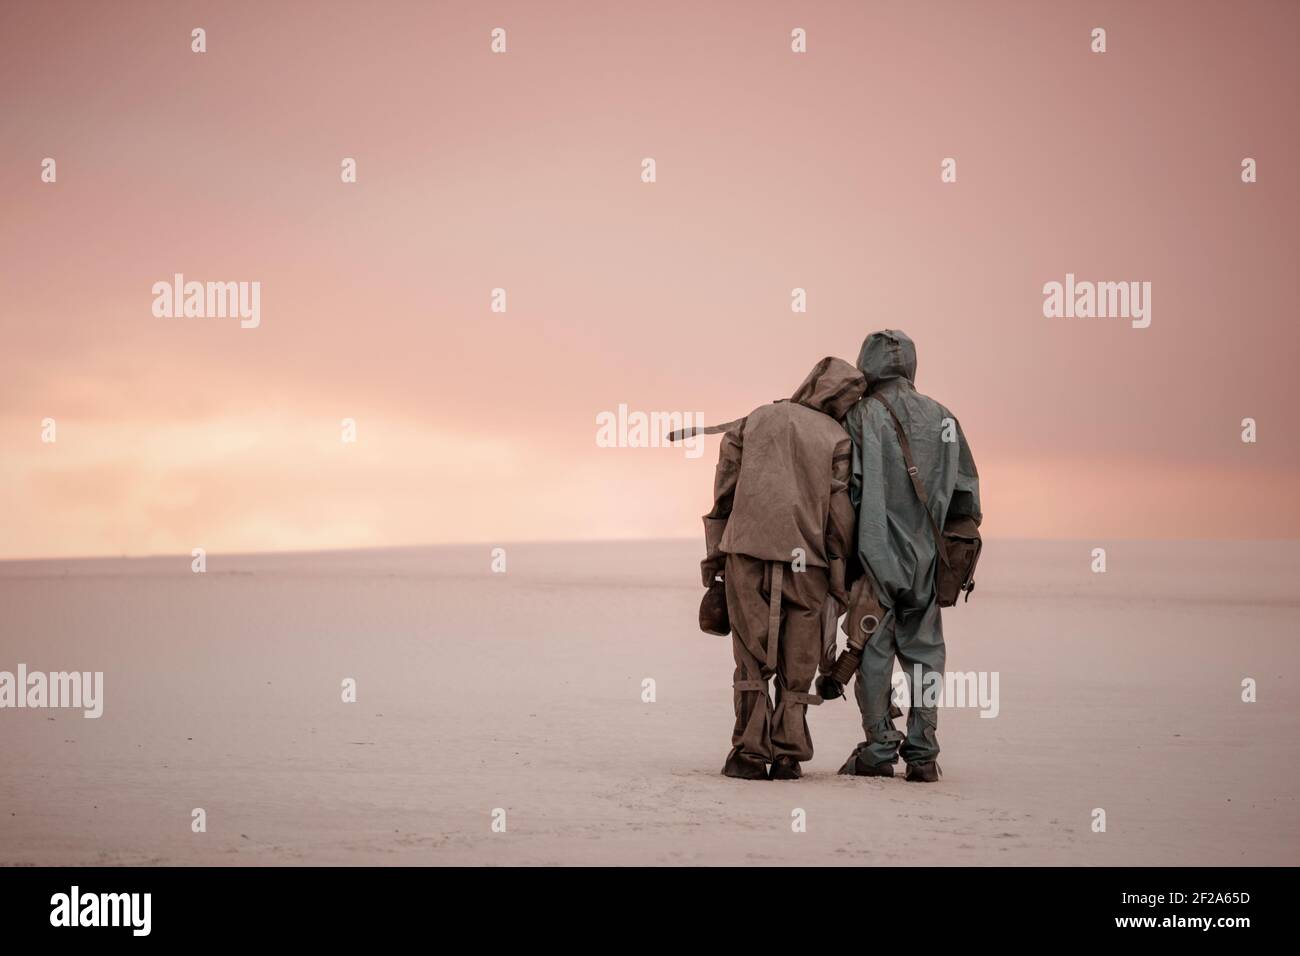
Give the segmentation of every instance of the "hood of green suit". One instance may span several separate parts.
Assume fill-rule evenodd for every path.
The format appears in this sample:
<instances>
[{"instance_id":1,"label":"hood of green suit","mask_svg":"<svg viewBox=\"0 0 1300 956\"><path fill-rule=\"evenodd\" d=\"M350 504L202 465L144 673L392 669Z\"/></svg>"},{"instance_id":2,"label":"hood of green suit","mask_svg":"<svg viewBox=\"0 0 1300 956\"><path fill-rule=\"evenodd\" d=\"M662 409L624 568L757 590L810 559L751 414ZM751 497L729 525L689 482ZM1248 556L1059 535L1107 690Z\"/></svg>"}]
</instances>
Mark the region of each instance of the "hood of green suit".
<instances>
[{"instance_id":1,"label":"hood of green suit","mask_svg":"<svg viewBox=\"0 0 1300 956\"><path fill-rule=\"evenodd\" d=\"M866 389L866 381L861 373L846 361L833 357L827 357L821 360L795 392L791 400L824 413L837 420L842 419L847 412L862 396Z\"/></svg>"},{"instance_id":2,"label":"hood of green suit","mask_svg":"<svg viewBox=\"0 0 1300 956\"><path fill-rule=\"evenodd\" d=\"M870 334L863 343L858 359L857 365L873 389L889 380L903 379L914 384L916 371L916 352L914 343L904 332L896 330L884 330Z\"/></svg>"}]
</instances>

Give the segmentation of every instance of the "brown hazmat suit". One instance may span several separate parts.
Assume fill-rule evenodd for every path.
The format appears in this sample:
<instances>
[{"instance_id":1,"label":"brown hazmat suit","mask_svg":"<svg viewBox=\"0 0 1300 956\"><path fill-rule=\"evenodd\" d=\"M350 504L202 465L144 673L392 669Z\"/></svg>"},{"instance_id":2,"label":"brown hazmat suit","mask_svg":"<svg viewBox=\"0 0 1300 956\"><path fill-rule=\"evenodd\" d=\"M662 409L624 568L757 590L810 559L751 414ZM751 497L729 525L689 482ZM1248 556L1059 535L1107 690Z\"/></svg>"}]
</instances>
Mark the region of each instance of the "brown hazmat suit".
<instances>
[{"instance_id":1,"label":"brown hazmat suit","mask_svg":"<svg viewBox=\"0 0 1300 956\"><path fill-rule=\"evenodd\" d=\"M806 720L806 706L822 702L808 691L819 667L828 672L833 663L834 647L823 647L823 614L828 594L845 609L845 558L853 552L855 513L848 493L852 443L840 420L866 390L865 377L849 363L828 356L819 363L791 398L758 408L723 435L715 478L714 507L704 519L707 552L702 568L705 586L723 576L733 639L735 727L724 774L758 778L778 756L806 762L814 754ZM768 694L767 681L776 676L775 708Z\"/></svg>"}]
</instances>

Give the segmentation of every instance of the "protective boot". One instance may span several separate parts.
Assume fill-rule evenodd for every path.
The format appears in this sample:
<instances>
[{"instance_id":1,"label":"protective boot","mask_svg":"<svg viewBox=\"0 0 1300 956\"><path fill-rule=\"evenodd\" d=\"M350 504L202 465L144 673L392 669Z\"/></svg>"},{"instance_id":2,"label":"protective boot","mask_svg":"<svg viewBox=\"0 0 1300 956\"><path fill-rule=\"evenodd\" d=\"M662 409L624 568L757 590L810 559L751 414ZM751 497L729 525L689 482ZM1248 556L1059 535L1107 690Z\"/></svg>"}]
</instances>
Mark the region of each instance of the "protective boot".
<instances>
[{"instance_id":1,"label":"protective boot","mask_svg":"<svg viewBox=\"0 0 1300 956\"><path fill-rule=\"evenodd\" d=\"M893 762L871 763L870 759L869 742L865 741L858 745L840 769L838 774L874 777L894 777L894 772Z\"/></svg>"},{"instance_id":2,"label":"protective boot","mask_svg":"<svg viewBox=\"0 0 1300 956\"><path fill-rule=\"evenodd\" d=\"M802 775L800 763L792 757L786 755L782 755L777 757L771 767L769 779L774 780L792 780L799 779Z\"/></svg>"},{"instance_id":3,"label":"protective boot","mask_svg":"<svg viewBox=\"0 0 1300 956\"><path fill-rule=\"evenodd\" d=\"M740 754L734 750L729 755L722 771L723 775L739 779L756 780L768 780L766 764L759 760Z\"/></svg>"},{"instance_id":4,"label":"protective boot","mask_svg":"<svg viewBox=\"0 0 1300 956\"><path fill-rule=\"evenodd\" d=\"M937 762L930 762L917 764L908 764L904 780L911 782L936 782L940 779L941 771Z\"/></svg>"}]
</instances>

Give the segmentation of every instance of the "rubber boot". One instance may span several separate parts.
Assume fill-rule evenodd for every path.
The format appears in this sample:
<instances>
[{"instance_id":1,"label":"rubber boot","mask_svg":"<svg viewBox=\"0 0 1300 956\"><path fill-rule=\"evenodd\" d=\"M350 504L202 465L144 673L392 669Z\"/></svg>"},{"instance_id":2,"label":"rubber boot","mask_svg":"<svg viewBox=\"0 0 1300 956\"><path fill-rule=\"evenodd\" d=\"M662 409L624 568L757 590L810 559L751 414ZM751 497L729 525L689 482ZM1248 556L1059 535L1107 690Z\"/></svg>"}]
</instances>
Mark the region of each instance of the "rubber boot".
<instances>
[{"instance_id":1,"label":"rubber boot","mask_svg":"<svg viewBox=\"0 0 1300 956\"><path fill-rule=\"evenodd\" d=\"M737 779L756 780L768 780L766 765L762 761L741 756L734 753L729 755L722 771L723 775Z\"/></svg>"},{"instance_id":2,"label":"rubber boot","mask_svg":"<svg viewBox=\"0 0 1300 956\"><path fill-rule=\"evenodd\" d=\"M911 782L936 782L940 779L941 771L937 762L930 762L917 764L908 764L904 780Z\"/></svg>"},{"instance_id":3,"label":"rubber boot","mask_svg":"<svg viewBox=\"0 0 1300 956\"><path fill-rule=\"evenodd\" d=\"M769 779L774 780L792 780L799 779L802 775L800 764L794 758L787 755L782 755L777 757L771 767Z\"/></svg>"},{"instance_id":4,"label":"rubber boot","mask_svg":"<svg viewBox=\"0 0 1300 956\"><path fill-rule=\"evenodd\" d=\"M873 777L894 777L893 763L887 762L872 764L867 761L869 743L864 741L851 754L839 771L839 774Z\"/></svg>"}]
</instances>

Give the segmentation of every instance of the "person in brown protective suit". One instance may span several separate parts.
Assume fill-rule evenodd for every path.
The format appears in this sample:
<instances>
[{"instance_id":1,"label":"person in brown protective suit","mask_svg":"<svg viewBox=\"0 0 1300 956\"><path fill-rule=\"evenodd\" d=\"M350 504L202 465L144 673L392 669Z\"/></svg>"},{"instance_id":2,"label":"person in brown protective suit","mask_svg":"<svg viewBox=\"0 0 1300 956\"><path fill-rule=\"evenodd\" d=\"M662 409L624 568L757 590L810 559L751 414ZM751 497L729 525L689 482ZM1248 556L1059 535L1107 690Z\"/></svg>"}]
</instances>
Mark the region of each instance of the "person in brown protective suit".
<instances>
[{"instance_id":1,"label":"person in brown protective suit","mask_svg":"<svg viewBox=\"0 0 1300 956\"><path fill-rule=\"evenodd\" d=\"M721 444L715 477L714 508L705 516L706 556L701 566L705 587L725 586L726 610L733 636L735 724L731 749L722 771L727 776L750 779L769 779L798 779L801 763L814 755L805 710L822 699L808 691L819 668L824 674L833 666L834 646L824 647L824 624L828 594L843 612L846 607L845 560L853 552L855 512L849 496L852 442L839 421L864 393L867 384L863 374L847 362L829 356L820 361L791 398L764 406L728 427ZM768 681L775 677L775 707L768 693Z\"/></svg>"}]
</instances>

